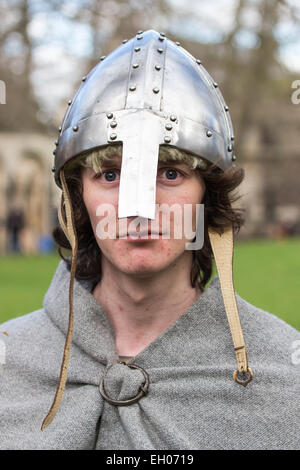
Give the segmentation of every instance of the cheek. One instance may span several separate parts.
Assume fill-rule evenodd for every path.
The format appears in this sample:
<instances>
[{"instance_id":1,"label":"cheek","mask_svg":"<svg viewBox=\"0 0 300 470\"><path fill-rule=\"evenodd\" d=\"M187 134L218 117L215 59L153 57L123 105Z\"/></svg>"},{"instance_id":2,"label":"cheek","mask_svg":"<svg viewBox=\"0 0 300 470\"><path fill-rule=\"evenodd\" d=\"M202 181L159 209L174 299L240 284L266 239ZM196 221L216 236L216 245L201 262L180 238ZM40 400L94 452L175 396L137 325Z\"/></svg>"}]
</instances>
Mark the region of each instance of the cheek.
<instances>
[{"instance_id":1,"label":"cheek","mask_svg":"<svg viewBox=\"0 0 300 470\"><path fill-rule=\"evenodd\" d=\"M204 182L196 179L189 184L189 188L183 191L182 192L178 201L182 209L183 219L183 223L186 223L192 230L196 230L196 216L198 208L197 205L202 203L205 191L205 186Z\"/></svg>"},{"instance_id":2,"label":"cheek","mask_svg":"<svg viewBox=\"0 0 300 470\"><path fill-rule=\"evenodd\" d=\"M84 202L91 222L91 224L93 228L94 229L97 222L96 219L96 215L97 207L99 203L96 198L92 197L91 196L90 194L86 194L84 198Z\"/></svg>"},{"instance_id":3,"label":"cheek","mask_svg":"<svg viewBox=\"0 0 300 470\"><path fill-rule=\"evenodd\" d=\"M89 182L83 186L83 200L90 218L91 224L95 233L96 225L104 219L108 221L108 223L114 222L116 218L118 203L118 199L116 195L109 194L101 188L97 187L98 186L90 182Z\"/></svg>"},{"instance_id":4,"label":"cheek","mask_svg":"<svg viewBox=\"0 0 300 470\"><path fill-rule=\"evenodd\" d=\"M194 184L189 184L186 188L178 187L178 192L177 190L166 192L161 191L159 197L159 204L166 204L166 210L161 209L159 220L163 231L168 231L168 222L169 224L170 233L174 243L173 248L177 243L177 247L185 243L186 239L190 239L193 238L192 234L196 229L196 224L197 204L201 204L203 199L204 189L197 180ZM167 207L170 207L170 217L168 217L168 211ZM183 239L179 239L182 234ZM171 210L171 205L174 208Z\"/></svg>"},{"instance_id":5,"label":"cheek","mask_svg":"<svg viewBox=\"0 0 300 470\"><path fill-rule=\"evenodd\" d=\"M181 207L185 204L194 204L202 202L205 191L205 185L204 181L197 176L195 176L188 180L182 185L171 187L165 188L157 187L156 198L158 204L165 203L170 205L175 204L179 204Z\"/></svg>"}]
</instances>

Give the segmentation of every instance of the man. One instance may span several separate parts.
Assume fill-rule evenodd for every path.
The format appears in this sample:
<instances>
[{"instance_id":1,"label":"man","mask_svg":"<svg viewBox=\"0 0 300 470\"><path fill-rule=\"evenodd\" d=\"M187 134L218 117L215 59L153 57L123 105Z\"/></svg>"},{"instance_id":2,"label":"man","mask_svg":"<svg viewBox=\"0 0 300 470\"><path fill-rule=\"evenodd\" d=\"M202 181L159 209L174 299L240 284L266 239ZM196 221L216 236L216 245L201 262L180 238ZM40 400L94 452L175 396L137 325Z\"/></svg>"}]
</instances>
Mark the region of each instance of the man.
<instances>
[{"instance_id":1,"label":"man","mask_svg":"<svg viewBox=\"0 0 300 470\"><path fill-rule=\"evenodd\" d=\"M7 220L7 229L9 233L10 245L9 249L14 252L20 252L20 234L24 228L25 223L24 220L24 214L22 208L17 205L13 206L8 213Z\"/></svg>"},{"instance_id":2,"label":"man","mask_svg":"<svg viewBox=\"0 0 300 470\"><path fill-rule=\"evenodd\" d=\"M61 227L54 232L62 258L44 300L43 309L2 325L6 335L6 364L2 371L0 390L1 448L54 449L290 449L298 447L297 388L299 384L298 370L290 356L299 333L276 317L249 304L234 293L232 276L233 230L238 230L244 220L238 210L232 208L233 191L243 179L243 171L232 164L234 139L228 109L218 88L201 64L175 43L154 31L147 31L122 44L85 77L64 118L55 153L55 180L63 190L59 218ZM204 205L203 246L196 245L199 225L198 205ZM176 238L175 231L186 222L193 230ZM214 256L219 273L209 285ZM72 259L63 257L63 248L72 249ZM58 383L58 365L64 345L64 354ZM251 368L248 361L241 324L246 338ZM170 224L167 228L163 217L170 214ZM54 399L46 417L55 389Z\"/></svg>"}]
</instances>

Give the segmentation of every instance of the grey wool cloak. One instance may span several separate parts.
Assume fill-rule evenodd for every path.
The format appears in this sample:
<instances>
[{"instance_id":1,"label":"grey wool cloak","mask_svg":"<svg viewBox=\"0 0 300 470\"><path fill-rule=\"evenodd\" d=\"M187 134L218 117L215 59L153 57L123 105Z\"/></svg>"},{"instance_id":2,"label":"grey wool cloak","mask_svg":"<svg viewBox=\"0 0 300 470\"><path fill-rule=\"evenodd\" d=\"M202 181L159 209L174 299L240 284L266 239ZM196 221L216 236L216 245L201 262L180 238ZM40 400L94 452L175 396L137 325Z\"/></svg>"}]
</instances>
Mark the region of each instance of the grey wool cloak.
<instances>
[{"instance_id":1,"label":"grey wool cloak","mask_svg":"<svg viewBox=\"0 0 300 470\"><path fill-rule=\"evenodd\" d=\"M0 449L89 449L130 450L134 449L169 450L214 449L299 449L299 365L292 358L293 349L300 336L297 331L276 317L248 303L236 294L236 298L248 352L249 363L254 373L254 379L246 388L234 382L232 376L236 366L234 350L220 288L219 278L215 277L205 291L185 313L131 361L148 372L150 381L148 394L130 406L115 406L103 399L99 391L99 384L105 374L105 390L113 399L124 400L135 396L144 379L141 371L119 363L112 329L104 311L91 293L91 283L74 280L74 333L66 389L58 412L53 421L44 431L39 430L52 402L57 384L67 328L69 307L68 301L69 273L64 261L61 260L45 297L42 309L6 322L0 326L0 340L5 342L6 360L0 367Z\"/></svg>"}]
</instances>

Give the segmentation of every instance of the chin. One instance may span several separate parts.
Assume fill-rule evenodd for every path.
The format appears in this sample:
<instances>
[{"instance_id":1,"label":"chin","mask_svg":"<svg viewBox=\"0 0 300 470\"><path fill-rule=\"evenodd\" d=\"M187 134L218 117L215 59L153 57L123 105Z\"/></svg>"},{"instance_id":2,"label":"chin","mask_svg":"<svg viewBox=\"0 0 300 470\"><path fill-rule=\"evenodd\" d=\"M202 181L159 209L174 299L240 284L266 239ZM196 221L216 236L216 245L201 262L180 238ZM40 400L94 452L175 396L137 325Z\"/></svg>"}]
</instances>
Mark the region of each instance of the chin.
<instances>
[{"instance_id":1,"label":"chin","mask_svg":"<svg viewBox=\"0 0 300 470\"><path fill-rule=\"evenodd\" d=\"M135 260L135 261L122 264L122 266L116 266L119 270L126 274L133 275L137 275L142 278L147 277L164 270L170 263L162 264L160 263L159 265L154 263L150 260L148 261L144 260L142 261Z\"/></svg>"},{"instance_id":2,"label":"chin","mask_svg":"<svg viewBox=\"0 0 300 470\"><path fill-rule=\"evenodd\" d=\"M144 276L146 277L149 275L153 274L162 270L164 268L157 267L150 264L142 263L144 264L137 264L123 267L122 271L125 273L134 275L138 275L142 277Z\"/></svg>"}]
</instances>

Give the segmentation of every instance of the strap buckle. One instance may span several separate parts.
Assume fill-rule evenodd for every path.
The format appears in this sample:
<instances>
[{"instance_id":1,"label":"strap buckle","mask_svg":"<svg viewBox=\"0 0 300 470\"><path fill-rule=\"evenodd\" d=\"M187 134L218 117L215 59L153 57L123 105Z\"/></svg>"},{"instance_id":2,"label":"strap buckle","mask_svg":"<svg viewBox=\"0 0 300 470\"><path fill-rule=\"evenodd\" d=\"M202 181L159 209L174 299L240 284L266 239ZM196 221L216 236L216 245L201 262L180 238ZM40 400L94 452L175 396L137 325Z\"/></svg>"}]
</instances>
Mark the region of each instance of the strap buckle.
<instances>
[{"instance_id":1,"label":"strap buckle","mask_svg":"<svg viewBox=\"0 0 300 470\"><path fill-rule=\"evenodd\" d=\"M234 371L233 376L234 381L244 386L245 387L250 383L254 375L252 369L248 366L246 371L239 371L238 369Z\"/></svg>"},{"instance_id":2,"label":"strap buckle","mask_svg":"<svg viewBox=\"0 0 300 470\"><path fill-rule=\"evenodd\" d=\"M99 386L100 393L105 400L111 404L117 406L126 406L135 403L148 393L148 390L150 381L148 373L141 367L134 364L128 364L121 362L122 363L133 369L137 369L141 371L144 376L145 380L143 384L139 387L139 391L137 395L131 399L125 400L114 400L108 396L105 390L104 384L104 380L105 376L103 378ZM114 364L108 367L107 372Z\"/></svg>"}]
</instances>

